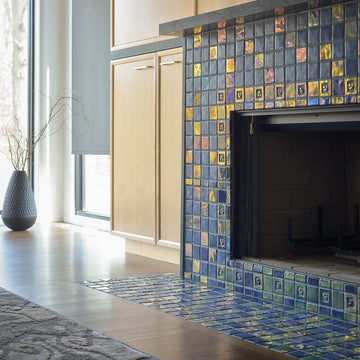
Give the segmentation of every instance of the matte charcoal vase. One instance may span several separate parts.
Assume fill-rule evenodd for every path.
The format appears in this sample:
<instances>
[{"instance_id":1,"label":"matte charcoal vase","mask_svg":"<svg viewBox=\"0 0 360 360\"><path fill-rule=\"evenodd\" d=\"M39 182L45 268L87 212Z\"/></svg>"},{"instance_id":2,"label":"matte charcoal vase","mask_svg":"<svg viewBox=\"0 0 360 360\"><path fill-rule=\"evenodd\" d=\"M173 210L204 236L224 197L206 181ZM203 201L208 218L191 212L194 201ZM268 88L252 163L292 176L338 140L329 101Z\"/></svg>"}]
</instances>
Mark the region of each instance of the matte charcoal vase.
<instances>
[{"instance_id":1,"label":"matte charcoal vase","mask_svg":"<svg viewBox=\"0 0 360 360\"><path fill-rule=\"evenodd\" d=\"M14 171L10 179L5 196L2 212L2 220L7 227L15 231L22 231L31 227L35 222L37 217L37 213L34 195L27 175L25 171Z\"/></svg>"}]
</instances>

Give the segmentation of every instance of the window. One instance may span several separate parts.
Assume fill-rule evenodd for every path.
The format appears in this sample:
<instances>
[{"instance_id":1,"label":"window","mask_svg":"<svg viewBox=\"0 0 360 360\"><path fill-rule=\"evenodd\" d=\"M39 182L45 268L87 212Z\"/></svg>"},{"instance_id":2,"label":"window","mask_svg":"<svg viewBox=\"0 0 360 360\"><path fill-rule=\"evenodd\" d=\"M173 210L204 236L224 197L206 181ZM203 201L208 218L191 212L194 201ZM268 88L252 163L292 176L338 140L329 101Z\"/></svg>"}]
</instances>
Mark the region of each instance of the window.
<instances>
[{"instance_id":1,"label":"window","mask_svg":"<svg viewBox=\"0 0 360 360\"><path fill-rule=\"evenodd\" d=\"M76 172L78 176L77 185L77 201L76 210L79 215L90 216L106 219L109 219L110 213L110 155L77 155L78 160L76 166Z\"/></svg>"},{"instance_id":2,"label":"window","mask_svg":"<svg viewBox=\"0 0 360 360\"><path fill-rule=\"evenodd\" d=\"M2 208L4 197L8 182L13 170L9 157L9 153L7 145L7 139L5 132L11 122L16 119L22 127L23 133L27 134L28 128L28 121L29 117L28 106L28 37L28 0L2 0L0 3L0 60L0 149L0 209Z\"/></svg>"}]
</instances>

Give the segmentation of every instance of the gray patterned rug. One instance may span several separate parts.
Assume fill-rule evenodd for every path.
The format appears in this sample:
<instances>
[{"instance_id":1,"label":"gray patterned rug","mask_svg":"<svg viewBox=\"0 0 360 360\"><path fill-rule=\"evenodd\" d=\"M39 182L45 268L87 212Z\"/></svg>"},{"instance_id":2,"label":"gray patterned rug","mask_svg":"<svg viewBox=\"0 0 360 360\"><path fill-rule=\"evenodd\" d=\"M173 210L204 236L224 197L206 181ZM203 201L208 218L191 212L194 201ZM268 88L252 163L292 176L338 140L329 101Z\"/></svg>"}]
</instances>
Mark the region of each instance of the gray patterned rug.
<instances>
[{"instance_id":1,"label":"gray patterned rug","mask_svg":"<svg viewBox=\"0 0 360 360\"><path fill-rule=\"evenodd\" d=\"M86 327L57 313L33 303L6 290L0 288L0 359L29 360L62 359L60 360L121 359L130 360L157 359L125 344Z\"/></svg>"}]
</instances>

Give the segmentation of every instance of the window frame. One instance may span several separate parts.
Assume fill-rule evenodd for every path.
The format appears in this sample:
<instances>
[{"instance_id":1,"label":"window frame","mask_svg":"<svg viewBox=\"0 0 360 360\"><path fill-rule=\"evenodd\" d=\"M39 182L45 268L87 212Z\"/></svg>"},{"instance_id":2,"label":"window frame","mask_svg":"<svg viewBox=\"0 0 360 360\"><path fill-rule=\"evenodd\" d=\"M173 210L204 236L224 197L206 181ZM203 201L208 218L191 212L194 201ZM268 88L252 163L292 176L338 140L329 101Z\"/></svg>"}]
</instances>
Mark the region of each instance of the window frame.
<instances>
[{"instance_id":1,"label":"window frame","mask_svg":"<svg viewBox=\"0 0 360 360\"><path fill-rule=\"evenodd\" d=\"M85 173L84 160L83 156L86 154L76 154L75 157L75 214L81 216L98 219L108 221L110 221L110 216L95 213L84 210L84 203L85 199L84 195L85 191Z\"/></svg>"}]
</instances>

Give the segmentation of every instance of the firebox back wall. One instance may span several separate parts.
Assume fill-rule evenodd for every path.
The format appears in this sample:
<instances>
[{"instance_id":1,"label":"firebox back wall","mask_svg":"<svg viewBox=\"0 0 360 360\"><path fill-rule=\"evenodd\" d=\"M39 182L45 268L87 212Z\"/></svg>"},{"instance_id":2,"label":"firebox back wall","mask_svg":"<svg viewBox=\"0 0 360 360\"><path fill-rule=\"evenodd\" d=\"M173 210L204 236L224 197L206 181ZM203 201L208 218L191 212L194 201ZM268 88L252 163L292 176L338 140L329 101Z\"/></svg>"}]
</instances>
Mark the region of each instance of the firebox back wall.
<instances>
[{"instance_id":1,"label":"firebox back wall","mask_svg":"<svg viewBox=\"0 0 360 360\"><path fill-rule=\"evenodd\" d=\"M323 206L323 228L324 236L336 237L338 230L338 224L342 224L344 233L353 233L353 214L354 202L360 202L358 169L360 165L360 138L356 133L336 132L306 132L302 133L290 132L261 132L259 140L260 145L259 154L259 257L284 257L289 253L294 251L290 245L288 238L288 217L292 217L293 225L293 237L312 239L312 225L314 221L316 233L318 232L318 206ZM311 253L311 249L306 250Z\"/></svg>"},{"instance_id":2,"label":"firebox back wall","mask_svg":"<svg viewBox=\"0 0 360 360\"><path fill-rule=\"evenodd\" d=\"M246 265L245 261L231 259L230 239L231 203L230 154L231 150L229 120L231 111L340 105L360 103L358 78L359 68L359 15L360 7L358 1L309 1L304 4L222 22L210 26L193 28L193 32L186 35L185 56L186 61L185 98L186 113L185 170L185 186L184 277L248 293L261 297L287 301L283 292L276 295L269 287L266 291L262 283L255 288L253 265ZM247 266L251 270L248 274L243 268ZM307 299L298 299L300 306L306 306L300 302Z\"/></svg>"}]
</instances>

